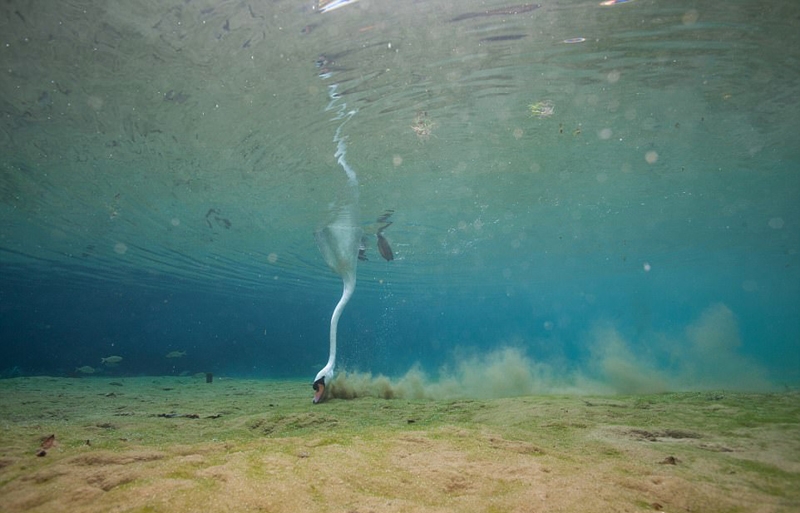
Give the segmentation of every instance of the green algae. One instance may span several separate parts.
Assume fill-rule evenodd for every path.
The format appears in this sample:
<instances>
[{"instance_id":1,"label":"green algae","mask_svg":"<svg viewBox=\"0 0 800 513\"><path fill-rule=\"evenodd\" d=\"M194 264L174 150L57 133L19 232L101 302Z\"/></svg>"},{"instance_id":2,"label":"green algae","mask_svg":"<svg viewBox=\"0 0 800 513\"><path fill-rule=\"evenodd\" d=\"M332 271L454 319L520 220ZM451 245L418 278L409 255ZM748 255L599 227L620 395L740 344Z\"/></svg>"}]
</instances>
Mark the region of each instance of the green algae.
<instances>
[{"instance_id":1,"label":"green algae","mask_svg":"<svg viewBox=\"0 0 800 513\"><path fill-rule=\"evenodd\" d=\"M101 379L60 380L19 378L0 382L0 412L4 421L0 436L0 491L13 499L9 504L32 504L19 499L24 490L44 494L42 511L58 497L55 490L71 486L99 489L131 503L125 511L191 511L208 500L224 501L227 494L244 493L237 487L240 481L253 489L252 502L274 511L306 510L334 503L354 511L353 496L376 511L404 507L408 511L457 509L471 500L482 506L464 510L506 510L542 488L557 490L571 479L595 474L616 495L605 497L601 490L588 495L606 506L613 504L649 509L655 504L677 508L706 496L704 511L736 511L738 502L753 501L768 505L764 511L791 511L800 501L800 421L797 394L676 393L642 396L531 396L507 399L434 401L364 397L310 405L310 388L304 383L217 379L212 385L186 378L131 378L111 388ZM57 443L44 458L33 456L42 438L55 432ZM179 496L181 507L144 503L151 497ZM96 511L77 497L74 511ZM275 491L264 483L284 483ZM107 478L95 478L100 468Z\"/></svg>"}]
</instances>

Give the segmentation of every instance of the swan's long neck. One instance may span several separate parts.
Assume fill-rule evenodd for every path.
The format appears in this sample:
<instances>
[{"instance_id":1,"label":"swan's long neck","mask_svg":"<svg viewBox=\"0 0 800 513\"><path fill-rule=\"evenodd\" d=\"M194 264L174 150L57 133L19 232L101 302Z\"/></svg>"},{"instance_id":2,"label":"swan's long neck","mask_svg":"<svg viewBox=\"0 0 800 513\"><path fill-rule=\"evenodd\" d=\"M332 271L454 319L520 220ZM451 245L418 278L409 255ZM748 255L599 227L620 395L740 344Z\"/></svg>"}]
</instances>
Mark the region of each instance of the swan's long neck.
<instances>
[{"instance_id":1,"label":"swan's long neck","mask_svg":"<svg viewBox=\"0 0 800 513\"><path fill-rule=\"evenodd\" d=\"M314 381L324 377L328 385L333 376L336 362L337 338L337 331L339 319L345 307L353 294L356 281L355 276L343 276L343 293L332 314L330 325L330 341L329 358L327 364L320 370Z\"/></svg>"},{"instance_id":2,"label":"swan's long neck","mask_svg":"<svg viewBox=\"0 0 800 513\"><path fill-rule=\"evenodd\" d=\"M329 359L325 368L332 374L335 366L337 343L337 331L339 319L345 307L353 294L355 287L355 279L348 279L346 276L343 280L343 293L332 314L330 328L330 346Z\"/></svg>"}]
</instances>

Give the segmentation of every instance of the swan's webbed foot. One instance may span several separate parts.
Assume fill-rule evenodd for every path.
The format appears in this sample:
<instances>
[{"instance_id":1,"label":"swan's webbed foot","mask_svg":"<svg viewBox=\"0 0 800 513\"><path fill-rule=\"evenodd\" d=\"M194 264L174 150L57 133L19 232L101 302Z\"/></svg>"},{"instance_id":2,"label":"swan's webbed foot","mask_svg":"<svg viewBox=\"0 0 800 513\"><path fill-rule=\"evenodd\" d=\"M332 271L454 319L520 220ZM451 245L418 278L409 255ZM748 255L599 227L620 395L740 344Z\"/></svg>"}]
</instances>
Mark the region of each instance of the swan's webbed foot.
<instances>
[{"instance_id":1,"label":"swan's webbed foot","mask_svg":"<svg viewBox=\"0 0 800 513\"><path fill-rule=\"evenodd\" d=\"M312 384L313 388L315 392L313 399L313 404L317 404L322 401L324 395L325 389L325 378L321 377Z\"/></svg>"}]
</instances>

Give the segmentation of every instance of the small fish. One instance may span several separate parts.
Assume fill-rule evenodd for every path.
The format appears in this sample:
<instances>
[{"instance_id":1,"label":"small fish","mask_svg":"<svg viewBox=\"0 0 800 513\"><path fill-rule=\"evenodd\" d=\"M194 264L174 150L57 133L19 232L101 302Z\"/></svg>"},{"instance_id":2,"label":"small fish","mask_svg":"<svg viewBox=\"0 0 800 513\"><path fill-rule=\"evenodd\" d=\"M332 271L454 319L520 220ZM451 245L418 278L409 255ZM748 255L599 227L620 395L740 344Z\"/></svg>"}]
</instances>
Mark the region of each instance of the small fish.
<instances>
[{"instance_id":1,"label":"small fish","mask_svg":"<svg viewBox=\"0 0 800 513\"><path fill-rule=\"evenodd\" d=\"M50 449L55 443L55 436L56 435L52 434L48 436L43 438L41 442L40 448L43 449Z\"/></svg>"},{"instance_id":2,"label":"small fish","mask_svg":"<svg viewBox=\"0 0 800 513\"><path fill-rule=\"evenodd\" d=\"M53 447L55 443L55 435L53 434L42 439L40 447L36 453L36 457L43 457L47 455L47 450Z\"/></svg>"},{"instance_id":3,"label":"small fish","mask_svg":"<svg viewBox=\"0 0 800 513\"><path fill-rule=\"evenodd\" d=\"M508 35L493 36L482 38L481 37L480 41L487 42L496 42L513 41L528 37L524 34L510 34Z\"/></svg>"},{"instance_id":4,"label":"small fish","mask_svg":"<svg viewBox=\"0 0 800 513\"><path fill-rule=\"evenodd\" d=\"M77 373L86 374L91 374L95 373L95 369L93 367L87 366L83 366L75 369L76 374Z\"/></svg>"},{"instance_id":5,"label":"small fish","mask_svg":"<svg viewBox=\"0 0 800 513\"><path fill-rule=\"evenodd\" d=\"M110 365L114 365L120 363L123 359L122 357L118 356L110 356L105 358L101 358L101 363L103 364Z\"/></svg>"},{"instance_id":6,"label":"small fish","mask_svg":"<svg viewBox=\"0 0 800 513\"><path fill-rule=\"evenodd\" d=\"M172 351L166 355L166 358L180 358L186 355L186 351Z\"/></svg>"},{"instance_id":7,"label":"small fish","mask_svg":"<svg viewBox=\"0 0 800 513\"><path fill-rule=\"evenodd\" d=\"M474 18L504 15L514 15L529 12L537 9L541 7L541 4L530 3L526 4L498 8L498 9L464 13L450 20L450 22L456 22Z\"/></svg>"},{"instance_id":8,"label":"small fish","mask_svg":"<svg viewBox=\"0 0 800 513\"><path fill-rule=\"evenodd\" d=\"M376 234L377 238L377 244L380 255L387 261L393 261L394 257L392 250L387 240L380 231Z\"/></svg>"}]
</instances>

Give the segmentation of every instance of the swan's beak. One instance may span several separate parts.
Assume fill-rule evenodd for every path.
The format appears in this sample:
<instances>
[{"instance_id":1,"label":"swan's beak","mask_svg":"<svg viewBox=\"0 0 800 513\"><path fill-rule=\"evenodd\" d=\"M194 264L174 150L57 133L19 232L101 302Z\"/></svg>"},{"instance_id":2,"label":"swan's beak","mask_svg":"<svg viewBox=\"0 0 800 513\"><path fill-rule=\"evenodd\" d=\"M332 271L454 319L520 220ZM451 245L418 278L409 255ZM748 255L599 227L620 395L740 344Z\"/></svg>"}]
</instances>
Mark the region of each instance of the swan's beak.
<instances>
[{"instance_id":1,"label":"swan's beak","mask_svg":"<svg viewBox=\"0 0 800 513\"><path fill-rule=\"evenodd\" d=\"M324 376L313 383L313 388L315 392L313 399L313 404L318 404L322 399L325 391L325 387Z\"/></svg>"}]
</instances>

